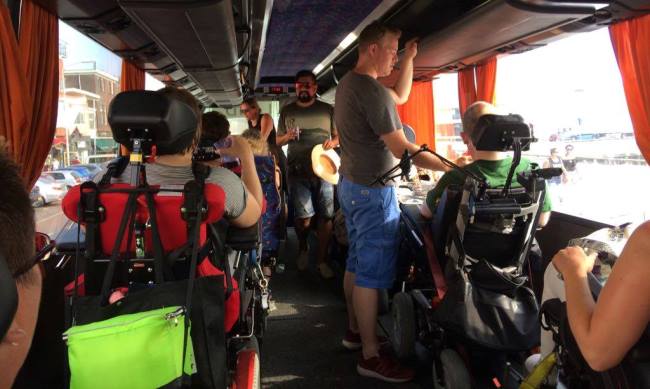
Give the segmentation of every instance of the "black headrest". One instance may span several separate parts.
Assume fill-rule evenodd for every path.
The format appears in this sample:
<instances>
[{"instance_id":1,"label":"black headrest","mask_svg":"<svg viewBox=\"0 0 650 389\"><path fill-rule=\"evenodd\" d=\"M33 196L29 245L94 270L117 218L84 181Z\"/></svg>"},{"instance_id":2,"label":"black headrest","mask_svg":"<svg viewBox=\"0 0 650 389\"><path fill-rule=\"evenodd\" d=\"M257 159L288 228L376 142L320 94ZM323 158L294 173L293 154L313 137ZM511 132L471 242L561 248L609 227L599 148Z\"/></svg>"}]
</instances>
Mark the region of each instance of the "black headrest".
<instances>
[{"instance_id":1,"label":"black headrest","mask_svg":"<svg viewBox=\"0 0 650 389\"><path fill-rule=\"evenodd\" d=\"M171 146L177 142L190 143L196 132L198 120L194 112L190 106L183 102L154 91L129 91L116 94L109 107L108 120L112 130L114 140L130 149L132 148L132 139L137 138L145 139L152 145L156 145L158 152L162 154L168 154Z\"/></svg>"},{"instance_id":2,"label":"black headrest","mask_svg":"<svg viewBox=\"0 0 650 389\"><path fill-rule=\"evenodd\" d=\"M520 115L513 114L505 115L486 114L481 116L471 134L471 139L477 150L488 151L509 151L513 150L514 139L520 139L522 144L522 150L528 150L532 139L530 128L524 121Z\"/></svg>"},{"instance_id":3,"label":"black headrest","mask_svg":"<svg viewBox=\"0 0 650 389\"><path fill-rule=\"evenodd\" d=\"M7 263L1 252L0 255L0 340L3 339L13 320L17 308L18 300L16 285Z\"/></svg>"}]
</instances>

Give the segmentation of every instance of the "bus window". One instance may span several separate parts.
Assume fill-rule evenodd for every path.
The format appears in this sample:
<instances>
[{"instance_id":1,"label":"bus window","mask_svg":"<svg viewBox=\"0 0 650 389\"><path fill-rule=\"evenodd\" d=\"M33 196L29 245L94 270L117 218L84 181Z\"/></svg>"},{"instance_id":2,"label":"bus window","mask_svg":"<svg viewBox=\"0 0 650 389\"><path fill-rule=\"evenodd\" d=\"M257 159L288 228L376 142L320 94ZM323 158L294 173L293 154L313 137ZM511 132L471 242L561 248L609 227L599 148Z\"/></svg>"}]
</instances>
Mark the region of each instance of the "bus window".
<instances>
[{"instance_id":1,"label":"bus window","mask_svg":"<svg viewBox=\"0 0 650 389\"><path fill-rule=\"evenodd\" d=\"M528 158L542 165L550 160L561 161L567 175L549 185L555 211L611 224L650 219L650 206L645 199L650 188L650 171L635 142L620 76L607 28L591 32L578 34L525 53L499 58L496 85L497 106L501 111L521 114L532 127L538 140L527 153ZM553 148L556 152L552 158L550 153Z\"/></svg>"},{"instance_id":2,"label":"bus window","mask_svg":"<svg viewBox=\"0 0 650 389\"><path fill-rule=\"evenodd\" d=\"M467 148L463 143L460 137L460 133L462 129L461 114L459 106L458 89L458 78L457 73L444 73L437 76L433 81L434 106L436 152L449 159L454 161L465 153Z\"/></svg>"}]
</instances>

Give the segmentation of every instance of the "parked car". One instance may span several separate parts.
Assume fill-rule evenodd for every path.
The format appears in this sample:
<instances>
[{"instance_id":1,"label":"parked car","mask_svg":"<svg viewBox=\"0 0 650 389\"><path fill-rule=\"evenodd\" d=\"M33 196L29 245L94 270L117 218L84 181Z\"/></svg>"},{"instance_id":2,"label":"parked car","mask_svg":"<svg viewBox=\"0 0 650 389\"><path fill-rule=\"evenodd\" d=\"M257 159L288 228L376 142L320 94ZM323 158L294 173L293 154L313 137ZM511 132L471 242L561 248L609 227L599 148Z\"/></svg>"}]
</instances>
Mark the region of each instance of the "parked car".
<instances>
[{"instance_id":1,"label":"parked car","mask_svg":"<svg viewBox=\"0 0 650 389\"><path fill-rule=\"evenodd\" d=\"M58 169L59 171L63 170L74 171L78 173L81 177L83 182L84 181L89 180L93 177L94 177L94 173L93 175L88 168L78 165L71 165Z\"/></svg>"},{"instance_id":2,"label":"parked car","mask_svg":"<svg viewBox=\"0 0 650 389\"><path fill-rule=\"evenodd\" d=\"M67 192L67 188L65 184L61 183L57 183L52 177L41 175L34 186L38 191L37 200L42 202L44 206L54 201L60 200L64 197Z\"/></svg>"},{"instance_id":3,"label":"parked car","mask_svg":"<svg viewBox=\"0 0 650 389\"><path fill-rule=\"evenodd\" d=\"M75 165L77 167L81 167L85 168L89 170L93 178L99 173L103 170L102 169L99 165L90 163L91 164L87 164Z\"/></svg>"},{"instance_id":4,"label":"parked car","mask_svg":"<svg viewBox=\"0 0 650 389\"><path fill-rule=\"evenodd\" d=\"M56 181L54 182L65 184L68 189L74 186L79 184L83 182L81 175L77 171L73 170L58 170L54 171L43 172L41 175L51 177Z\"/></svg>"}]
</instances>

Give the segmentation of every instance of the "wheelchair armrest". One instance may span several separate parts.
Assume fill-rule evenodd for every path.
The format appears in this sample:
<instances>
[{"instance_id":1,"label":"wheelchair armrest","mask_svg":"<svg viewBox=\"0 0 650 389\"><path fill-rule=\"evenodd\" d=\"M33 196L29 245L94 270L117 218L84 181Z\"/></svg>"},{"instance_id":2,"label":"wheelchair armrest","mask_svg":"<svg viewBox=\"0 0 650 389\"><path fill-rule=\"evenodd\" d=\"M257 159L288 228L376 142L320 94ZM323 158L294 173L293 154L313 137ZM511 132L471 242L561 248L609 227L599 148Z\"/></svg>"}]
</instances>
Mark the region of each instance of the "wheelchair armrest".
<instances>
[{"instance_id":1,"label":"wheelchair armrest","mask_svg":"<svg viewBox=\"0 0 650 389\"><path fill-rule=\"evenodd\" d=\"M237 251L249 251L256 248L260 240L260 224L256 223L255 225L245 228L240 228L232 226L229 226L226 233L226 245Z\"/></svg>"}]
</instances>

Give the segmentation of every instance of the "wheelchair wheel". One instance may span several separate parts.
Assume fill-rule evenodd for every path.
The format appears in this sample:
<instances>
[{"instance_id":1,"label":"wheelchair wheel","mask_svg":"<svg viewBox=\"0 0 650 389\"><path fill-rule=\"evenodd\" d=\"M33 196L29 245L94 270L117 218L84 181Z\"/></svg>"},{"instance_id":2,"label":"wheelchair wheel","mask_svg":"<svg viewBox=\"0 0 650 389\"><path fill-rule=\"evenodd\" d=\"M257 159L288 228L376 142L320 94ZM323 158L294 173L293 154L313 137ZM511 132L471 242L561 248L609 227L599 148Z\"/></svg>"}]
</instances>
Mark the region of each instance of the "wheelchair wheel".
<instances>
[{"instance_id":1,"label":"wheelchair wheel","mask_svg":"<svg viewBox=\"0 0 650 389\"><path fill-rule=\"evenodd\" d=\"M236 389L261 389L260 365L259 348L257 339L253 336L237 354L237 360L235 376Z\"/></svg>"},{"instance_id":2,"label":"wheelchair wheel","mask_svg":"<svg viewBox=\"0 0 650 389\"><path fill-rule=\"evenodd\" d=\"M458 389L471 388L471 380L465 364L456 351L449 349L443 349L440 355L439 361L434 360L432 372L433 386L436 389Z\"/></svg>"},{"instance_id":3,"label":"wheelchair wheel","mask_svg":"<svg viewBox=\"0 0 650 389\"><path fill-rule=\"evenodd\" d=\"M393 298L392 302L393 336L392 342L394 350L398 358L402 359L410 357L414 354L416 333L415 314L413 302L410 295L403 292L398 292Z\"/></svg>"}]
</instances>

